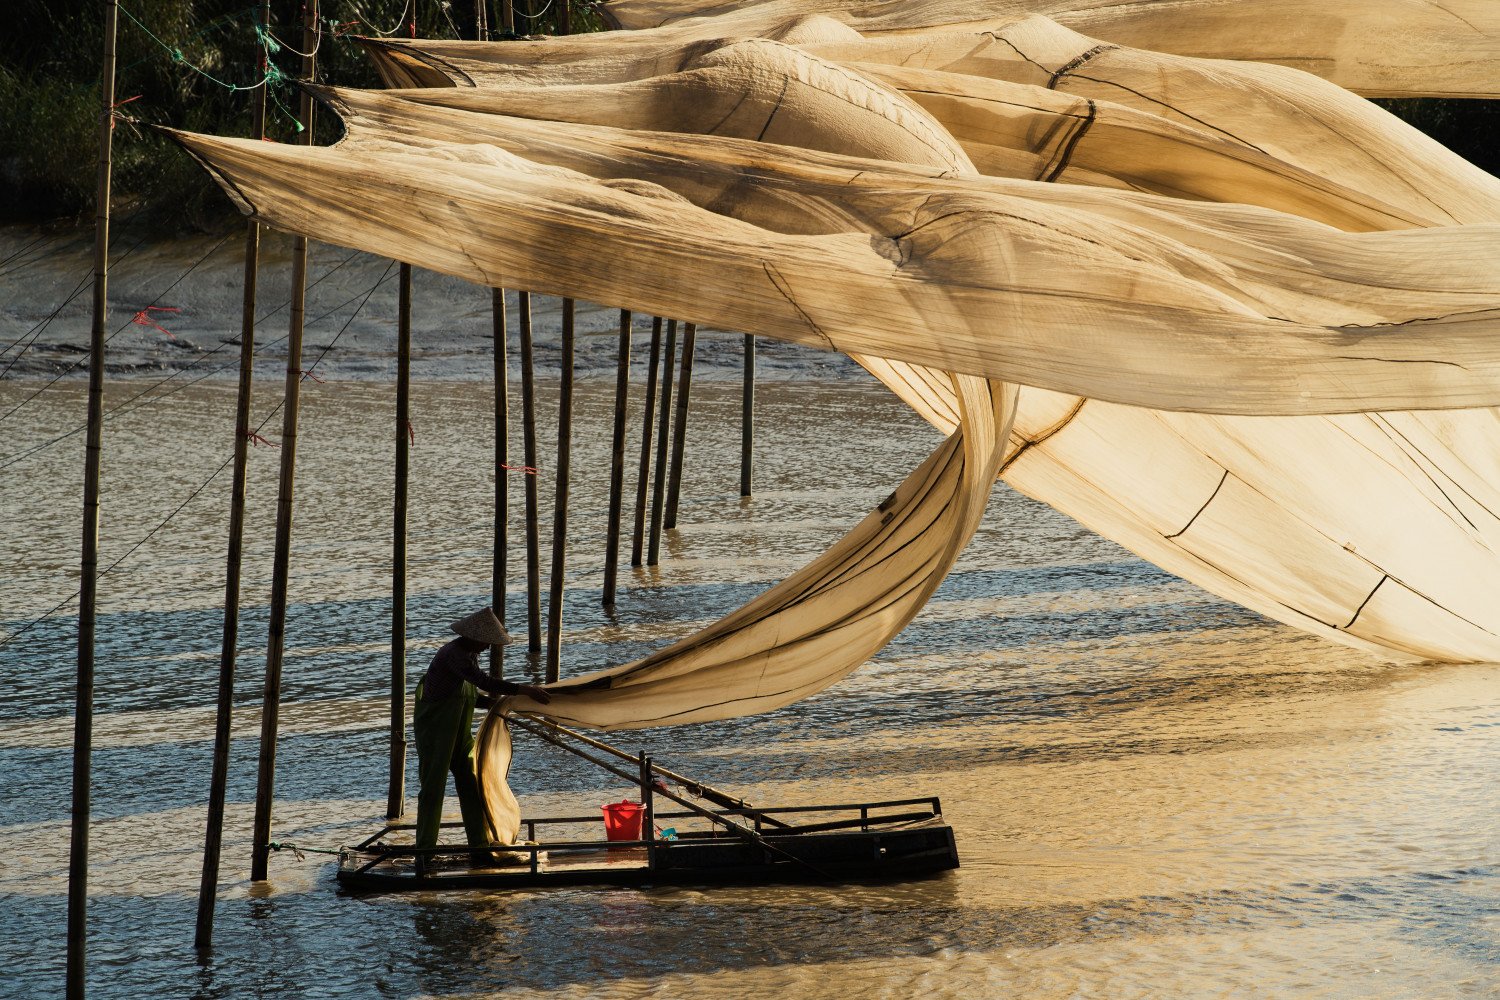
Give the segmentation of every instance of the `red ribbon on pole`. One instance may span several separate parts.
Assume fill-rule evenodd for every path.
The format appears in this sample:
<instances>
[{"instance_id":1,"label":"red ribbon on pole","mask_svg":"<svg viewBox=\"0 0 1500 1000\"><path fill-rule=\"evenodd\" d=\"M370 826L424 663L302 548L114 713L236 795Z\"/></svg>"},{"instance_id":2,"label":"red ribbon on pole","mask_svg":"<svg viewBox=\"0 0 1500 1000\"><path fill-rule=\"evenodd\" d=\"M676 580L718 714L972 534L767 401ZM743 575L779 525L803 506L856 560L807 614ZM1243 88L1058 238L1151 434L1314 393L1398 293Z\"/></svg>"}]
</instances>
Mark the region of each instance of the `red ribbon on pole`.
<instances>
[{"instance_id":1,"label":"red ribbon on pole","mask_svg":"<svg viewBox=\"0 0 1500 1000\"><path fill-rule=\"evenodd\" d=\"M256 432L252 431L245 431L245 438L254 446L265 445L272 448L279 447L279 445L268 440Z\"/></svg>"},{"instance_id":2,"label":"red ribbon on pole","mask_svg":"<svg viewBox=\"0 0 1500 1000\"><path fill-rule=\"evenodd\" d=\"M522 465L513 465L501 463L499 467L505 471L516 472L520 472L529 475L538 475L538 469L534 467Z\"/></svg>"},{"instance_id":3,"label":"red ribbon on pole","mask_svg":"<svg viewBox=\"0 0 1500 1000\"><path fill-rule=\"evenodd\" d=\"M408 433L410 443L413 447L415 444L415 436L414 427L411 421L409 420L404 422Z\"/></svg>"},{"instance_id":4,"label":"red ribbon on pole","mask_svg":"<svg viewBox=\"0 0 1500 1000\"><path fill-rule=\"evenodd\" d=\"M299 374L303 376L306 379L310 379L316 383L321 384L326 384L326 380L316 375L310 370L299 370Z\"/></svg>"},{"instance_id":5,"label":"red ribbon on pole","mask_svg":"<svg viewBox=\"0 0 1500 1000\"><path fill-rule=\"evenodd\" d=\"M112 105L110 113L111 117L111 130L114 129L118 120L134 121L133 119L119 113L118 109L125 105L141 99L143 95L138 94L129 98L117 102Z\"/></svg>"},{"instance_id":6,"label":"red ribbon on pole","mask_svg":"<svg viewBox=\"0 0 1500 1000\"><path fill-rule=\"evenodd\" d=\"M132 323L160 331L171 339L176 340L175 335L160 325L151 317L150 312L163 312L174 313L181 312L180 308L170 307L149 306L133 314Z\"/></svg>"}]
</instances>

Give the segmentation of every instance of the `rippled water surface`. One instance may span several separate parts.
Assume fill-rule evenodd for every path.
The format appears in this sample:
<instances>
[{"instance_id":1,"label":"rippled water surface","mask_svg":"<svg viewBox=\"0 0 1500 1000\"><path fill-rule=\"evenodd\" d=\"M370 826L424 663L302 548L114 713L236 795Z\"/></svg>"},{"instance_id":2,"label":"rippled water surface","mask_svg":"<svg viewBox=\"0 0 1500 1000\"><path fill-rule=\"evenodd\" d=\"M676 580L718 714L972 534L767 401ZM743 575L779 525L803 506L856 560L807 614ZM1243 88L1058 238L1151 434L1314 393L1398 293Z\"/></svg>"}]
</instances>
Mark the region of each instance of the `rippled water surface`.
<instances>
[{"instance_id":1,"label":"rippled water surface","mask_svg":"<svg viewBox=\"0 0 1500 1000\"><path fill-rule=\"evenodd\" d=\"M963 869L909 885L824 888L573 890L357 898L337 893L327 856L276 854L268 886L248 883L248 848L278 452L253 451L244 619L222 900L213 955L198 962L191 947L216 686L228 476L226 471L136 552L126 553L229 457L234 388L214 379L112 420L107 433L103 560L125 559L102 582L89 962L95 996L227 997L610 996L1444 997L1500 995L1499 667L1392 666L1277 626L1164 574L1047 508L998 487L985 526L929 609L875 661L821 696L764 717L623 735L624 744L767 805L938 794L957 831ZM721 615L814 556L884 496L936 443L936 436L875 384L851 376L763 385L755 500L737 498L738 338L706 338L696 389L681 529L668 534L660 570L626 572L616 618L599 610L611 384L596 368L582 383L566 608L565 673L624 661ZM338 380L305 388L274 837L313 847L334 847L380 825L385 792L393 394L387 385ZM0 649L0 952L0 997L61 995L75 619L62 612ZM410 627L414 677L452 619L487 599L492 494L488 387L455 381L420 383L414 404ZM0 468L0 631L17 632L76 588L80 436ZM530 811L592 810L625 790L520 736L513 783ZM73 428L83 419L83 386L64 380L11 417L0 461ZM0 382L0 413L39 387L30 379ZM520 549L512 557L511 623L523 611ZM262 379L260 416L280 399L279 381ZM543 384L544 434L550 438L556 384ZM110 384L113 403L148 384L135 377ZM606 332L584 348L606 356Z\"/></svg>"}]
</instances>

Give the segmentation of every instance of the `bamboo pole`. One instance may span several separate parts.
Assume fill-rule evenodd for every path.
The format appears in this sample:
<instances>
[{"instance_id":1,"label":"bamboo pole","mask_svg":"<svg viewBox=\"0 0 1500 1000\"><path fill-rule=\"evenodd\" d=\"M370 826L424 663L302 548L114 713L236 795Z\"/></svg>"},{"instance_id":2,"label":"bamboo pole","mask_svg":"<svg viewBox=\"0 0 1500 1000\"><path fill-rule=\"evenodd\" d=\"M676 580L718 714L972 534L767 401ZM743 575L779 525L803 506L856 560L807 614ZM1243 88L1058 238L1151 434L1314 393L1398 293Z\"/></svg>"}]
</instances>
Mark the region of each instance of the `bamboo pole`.
<instances>
[{"instance_id":1,"label":"bamboo pole","mask_svg":"<svg viewBox=\"0 0 1500 1000\"><path fill-rule=\"evenodd\" d=\"M662 524L671 413L673 363L676 347L676 320L669 320L667 325L658 426L656 465L653 479L650 534L647 557L647 565L658 565Z\"/></svg>"},{"instance_id":2,"label":"bamboo pole","mask_svg":"<svg viewBox=\"0 0 1500 1000\"><path fill-rule=\"evenodd\" d=\"M755 810L749 802L702 782L687 777L654 763L651 770L668 780L683 786L694 796L707 799L725 808L739 810L768 825L782 827L788 825L768 814ZM583 744L610 754L625 761L638 762L638 757L611 745L570 728L550 719L528 716L531 722L555 733L562 733Z\"/></svg>"},{"instance_id":3,"label":"bamboo pole","mask_svg":"<svg viewBox=\"0 0 1500 1000\"><path fill-rule=\"evenodd\" d=\"M229 536L227 546L224 612L214 745L203 863L196 920L194 946L200 950L211 949L220 868L233 704L233 689L237 656L244 518L247 490L251 416L258 265L261 231L258 223L250 221L246 231L233 480L230 498ZM266 114L266 87L264 83L253 90L251 138L264 138ZM269 0L257 11L261 29L269 28ZM262 48L262 71L266 68Z\"/></svg>"},{"instance_id":4,"label":"bamboo pole","mask_svg":"<svg viewBox=\"0 0 1500 1000\"><path fill-rule=\"evenodd\" d=\"M547 654L545 679L549 683L559 680L560 672L561 633L565 592L565 581L572 431L575 348L575 301L569 297L562 300L562 320L559 405L552 556L548 610Z\"/></svg>"},{"instance_id":5,"label":"bamboo pole","mask_svg":"<svg viewBox=\"0 0 1500 1000\"><path fill-rule=\"evenodd\" d=\"M112 162L112 132L114 117L118 11L118 0L106 0L104 7L104 41L101 80L101 108L97 170L93 308L90 348L88 409L80 565L80 598L74 726L66 966L66 994L69 1000L78 1000L86 995L87 889L91 805L91 779L99 529L100 473L102 450L105 339Z\"/></svg>"},{"instance_id":6,"label":"bamboo pole","mask_svg":"<svg viewBox=\"0 0 1500 1000\"><path fill-rule=\"evenodd\" d=\"M501 0L501 15L502 31L509 35L515 35L515 26L514 5L513 0Z\"/></svg>"},{"instance_id":7,"label":"bamboo pole","mask_svg":"<svg viewBox=\"0 0 1500 1000\"><path fill-rule=\"evenodd\" d=\"M635 517L631 561L633 567L641 567L643 559L647 513L647 494L650 466L653 424L661 353L662 317L653 317L646 388L643 403L642 431L635 503Z\"/></svg>"},{"instance_id":8,"label":"bamboo pole","mask_svg":"<svg viewBox=\"0 0 1500 1000\"><path fill-rule=\"evenodd\" d=\"M488 31L488 23L487 0L474 0L475 12L475 28L476 40L483 41L487 39Z\"/></svg>"},{"instance_id":9,"label":"bamboo pole","mask_svg":"<svg viewBox=\"0 0 1500 1000\"><path fill-rule=\"evenodd\" d=\"M615 605L624 482L624 458L629 387L632 317L630 310L620 310L620 323L610 479L610 490L602 605L610 609Z\"/></svg>"},{"instance_id":10,"label":"bamboo pole","mask_svg":"<svg viewBox=\"0 0 1500 1000\"><path fill-rule=\"evenodd\" d=\"M755 384L756 342L752 334L744 334L744 354L740 480L740 496L746 498L752 497Z\"/></svg>"},{"instance_id":11,"label":"bamboo pole","mask_svg":"<svg viewBox=\"0 0 1500 1000\"><path fill-rule=\"evenodd\" d=\"M681 807L725 828L728 832L744 839L747 843L757 846L797 864L827 881L834 881L828 874L805 860L788 852L768 841L757 831L734 822L725 815L716 813L691 801L678 796L666 788L656 787L653 791ZM640 776L614 766L562 740L557 731L565 731L549 723L539 723L517 716L511 716L510 723L539 738L629 782L639 784ZM648 769L655 773L663 773L652 763ZM621 754L627 759L640 760L632 755Z\"/></svg>"},{"instance_id":12,"label":"bamboo pole","mask_svg":"<svg viewBox=\"0 0 1500 1000\"><path fill-rule=\"evenodd\" d=\"M394 486L393 503L390 738L388 795L386 815L389 820L404 814L404 782L406 766L405 713L406 656L407 538L409 486L410 404L412 269L410 264L401 263L399 274Z\"/></svg>"},{"instance_id":13,"label":"bamboo pole","mask_svg":"<svg viewBox=\"0 0 1500 1000\"><path fill-rule=\"evenodd\" d=\"M680 376L678 382L675 423L673 429L672 454L664 516L664 529L674 529L677 525L677 519L681 484L694 357L696 326L690 323L684 325Z\"/></svg>"},{"instance_id":14,"label":"bamboo pole","mask_svg":"<svg viewBox=\"0 0 1500 1000\"><path fill-rule=\"evenodd\" d=\"M639 778L644 816L644 828L641 836L647 843L647 857L648 869L654 870L656 866L656 834L654 796L655 786L651 758L643 747L638 754L639 764Z\"/></svg>"},{"instance_id":15,"label":"bamboo pole","mask_svg":"<svg viewBox=\"0 0 1500 1000\"><path fill-rule=\"evenodd\" d=\"M491 607L504 627L507 621L506 608L509 500L508 443L509 431L508 408L508 320L503 289L495 288L492 292L492 313L494 349L495 497ZM493 677L503 677L504 646L496 645L491 647L490 669Z\"/></svg>"},{"instance_id":16,"label":"bamboo pole","mask_svg":"<svg viewBox=\"0 0 1500 1000\"><path fill-rule=\"evenodd\" d=\"M553 0L558 4L557 25L557 34L565 36L571 34L571 17L570 0Z\"/></svg>"},{"instance_id":17,"label":"bamboo pole","mask_svg":"<svg viewBox=\"0 0 1500 1000\"><path fill-rule=\"evenodd\" d=\"M525 474L528 650L532 655L542 651L542 637L540 599L540 562L538 472L532 471ZM518 292L523 406L523 464L530 470L537 470L538 454L536 418L535 381L530 292Z\"/></svg>"},{"instance_id":18,"label":"bamboo pole","mask_svg":"<svg viewBox=\"0 0 1500 1000\"><path fill-rule=\"evenodd\" d=\"M274 796L276 742L278 731L295 475L297 434L300 402L301 366L308 252L308 238L300 235L294 238L292 288L287 355L271 602L257 776L257 789L252 841L251 881L266 881L267 875L272 807ZM311 81L315 72L319 0L307 0L304 10L302 77ZM311 145L314 108L311 93L303 89L300 99L301 144Z\"/></svg>"}]
</instances>

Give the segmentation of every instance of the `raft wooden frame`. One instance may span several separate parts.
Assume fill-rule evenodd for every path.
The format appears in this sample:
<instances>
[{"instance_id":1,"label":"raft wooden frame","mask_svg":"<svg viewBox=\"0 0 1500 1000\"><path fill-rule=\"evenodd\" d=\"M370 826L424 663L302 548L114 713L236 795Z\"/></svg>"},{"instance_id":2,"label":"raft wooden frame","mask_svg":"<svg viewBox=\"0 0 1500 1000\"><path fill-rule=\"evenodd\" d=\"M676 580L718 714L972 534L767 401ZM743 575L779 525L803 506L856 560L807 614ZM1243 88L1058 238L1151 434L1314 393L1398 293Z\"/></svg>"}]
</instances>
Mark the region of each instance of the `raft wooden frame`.
<instances>
[{"instance_id":1,"label":"raft wooden frame","mask_svg":"<svg viewBox=\"0 0 1500 1000\"><path fill-rule=\"evenodd\" d=\"M505 847L506 852L529 855L529 861L518 866L429 870L420 876L412 862L419 856L433 861L462 860L475 851L467 845L441 845L429 848L381 843L390 834L415 830L414 824L388 824L355 846L341 848L336 879L342 888L362 893L448 889L513 889L574 886L724 885L888 881L922 878L960 867L953 828L942 821L940 798L932 797L825 805L713 809L721 818L750 820L759 836L767 817L848 812L844 818L770 828L762 840L775 850L761 848L719 828L681 833L678 840L562 840ZM565 816L523 819L529 840L535 841L540 827L600 823L598 816ZM600 865L569 865L548 871L543 857L555 854L600 859ZM655 812L656 820L693 818L696 811ZM462 823L444 823L443 828L462 828Z\"/></svg>"},{"instance_id":2,"label":"raft wooden frame","mask_svg":"<svg viewBox=\"0 0 1500 1000\"><path fill-rule=\"evenodd\" d=\"M538 827L598 823L597 816L521 819L527 843L476 849L466 844L422 848L382 843L389 833L416 830L415 824L389 824L353 847L341 847L337 880L346 888L365 891L395 891L438 888L513 888L589 885L828 883L916 878L959 867L954 831L942 821L941 802L936 796L872 802L764 808L655 764L644 749L638 756L552 721L509 715L509 724L638 787L649 839L629 841L600 840L537 842ZM457 870L433 869L440 863L492 853L530 855L524 866L483 866ZM708 819L709 829L684 831L675 841L655 838L657 819ZM543 854L567 856L592 853L606 863L543 867ZM778 817L841 812L845 817L795 825ZM592 754L595 749L636 767L632 772ZM681 811L659 812L655 804L657 795L681 807ZM665 780L684 786L681 796L667 789ZM703 806L686 797L691 794L718 807ZM917 811L883 812L913 806L926 807ZM620 858L625 849L638 854Z\"/></svg>"}]
</instances>

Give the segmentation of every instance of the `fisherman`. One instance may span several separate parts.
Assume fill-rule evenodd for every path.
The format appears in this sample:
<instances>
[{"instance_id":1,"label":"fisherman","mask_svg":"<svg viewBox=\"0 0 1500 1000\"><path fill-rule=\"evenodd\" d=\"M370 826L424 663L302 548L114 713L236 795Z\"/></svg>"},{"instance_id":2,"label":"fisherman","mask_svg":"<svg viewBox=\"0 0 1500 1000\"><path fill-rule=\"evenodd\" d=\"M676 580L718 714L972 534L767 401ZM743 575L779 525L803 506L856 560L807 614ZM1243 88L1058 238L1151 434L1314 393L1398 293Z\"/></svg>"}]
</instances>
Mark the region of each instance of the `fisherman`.
<instances>
[{"instance_id":1,"label":"fisherman","mask_svg":"<svg viewBox=\"0 0 1500 1000\"><path fill-rule=\"evenodd\" d=\"M489 606L450 625L458 637L439 648L415 691L414 732L418 752L420 783L416 827L416 846L420 848L437 846L448 773L453 776L469 846L490 847L488 833L477 783L472 722L479 687L494 695L522 694L543 705L550 701L550 695L538 686L508 682L491 676L479 668L478 655L490 647L510 644L513 640ZM421 855L417 856L419 872L426 868Z\"/></svg>"}]
</instances>

